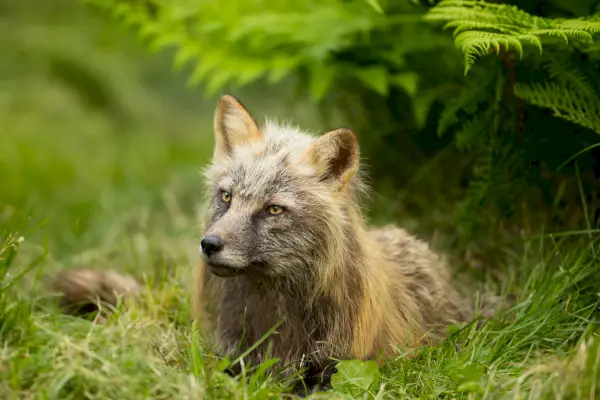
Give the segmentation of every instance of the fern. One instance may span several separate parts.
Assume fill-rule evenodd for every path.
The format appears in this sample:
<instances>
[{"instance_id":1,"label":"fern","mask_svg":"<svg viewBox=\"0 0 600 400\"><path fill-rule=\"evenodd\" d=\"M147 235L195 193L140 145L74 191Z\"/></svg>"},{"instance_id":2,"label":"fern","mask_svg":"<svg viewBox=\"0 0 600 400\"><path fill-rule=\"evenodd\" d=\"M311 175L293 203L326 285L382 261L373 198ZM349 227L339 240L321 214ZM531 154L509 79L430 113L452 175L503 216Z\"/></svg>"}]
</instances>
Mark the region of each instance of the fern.
<instances>
[{"instance_id":1,"label":"fern","mask_svg":"<svg viewBox=\"0 0 600 400\"><path fill-rule=\"evenodd\" d=\"M559 39L568 44L570 40L588 44L593 42L593 35L600 33L600 21L598 17L566 19L553 19L533 16L511 5L488 3L482 0L442 0L423 17L427 20L434 21L448 21L443 28L454 28L455 45L464 53L465 75L471 69L477 58L484 56L493 49L498 53L502 47L507 51L516 50L522 59L524 45L532 45L542 52L542 43L545 38L548 45L554 39Z\"/></svg>"},{"instance_id":2,"label":"fern","mask_svg":"<svg viewBox=\"0 0 600 400\"><path fill-rule=\"evenodd\" d=\"M474 118L464 123L460 129L455 134L457 148L462 151L469 151L474 150L483 146L486 138L485 132L489 132L491 128L491 124L494 114L494 109L490 107L486 110L478 115Z\"/></svg>"},{"instance_id":3,"label":"fern","mask_svg":"<svg viewBox=\"0 0 600 400\"><path fill-rule=\"evenodd\" d=\"M473 176L466 193L466 196L457 209L455 218L461 236L466 237L471 236L473 228L479 214L478 212L484 204L492 185L492 171L495 166L494 151L492 144L487 140L483 145L479 147L478 152L473 169Z\"/></svg>"},{"instance_id":4,"label":"fern","mask_svg":"<svg viewBox=\"0 0 600 400\"><path fill-rule=\"evenodd\" d=\"M463 118L458 114L463 114L470 116L476 114L479 109L478 106L482 103L489 101L488 96L491 87L494 83L496 78L495 74L486 73L482 76L468 82L462 89L456 98L448 101L439 119L437 131L438 135L444 134L449 128L457 123Z\"/></svg>"},{"instance_id":5,"label":"fern","mask_svg":"<svg viewBox=\"0 0 600 400\"><path fill-rule=\"evenodd\" d=\"M515 85L514 90L515 94L532 104L549 109L553 111L554 116L573 122L596 132L600 134L600 102L598 97L591 98L565 84L561 84L553 82L523 84L519 83Z\"/></svg>"},{"instance_id":6,"label":"fern","mask_svg":"<svg viewBox=\"0 0 600 400\"><path fill-rule=\"evenodd\" d=\"M553 80L557 82L571 86L575 90L581 95L593 102L598 96L595 89L590 82L588 78L579 70L573 67L570 62L564 59L558 59L551 55L546 55L547 60L544 64L544 69L548 72L548 76Z\"/></svg>"},{"instance_id":7,"label":"fern","mask_svg":"<svg viewBox=\"0 0 600 400\"><path fill-rule=\"evenodd\" d=\"M262 78L273 84L290 75L300 68L312 69L317 65L340 73L331 62L332 55L355 43L358 37L384 26L378 1L368 0L349 4L336 0L304 0L298 1L284 0L275 3L264 0L249 0L244 2L225 0L218 3L202 2L153 1L139 2L116 0L84 0L106 10L124 24L136 30L154 51L173 46L176 50L174 64L178 69L193 62L194 68L189 80L190 86L204 83L208 93L212 94L229 84L246 85ZM317 82L312 85L314 98L319 98L332 83L336 75L332 72L325 77L316 77ZM365 68L346 66L342 72L357 75L370 73ZM376 82L372 89L381 91L382 86L390 86L390 81Z\"/></svg>"},{"instance_id":8,"label":"fern","mask_svg":"<svg viewBox=\"0 0 600 400\"><path fill-rule=\"evenodd\" d=\"M543 42L551 43L554 38L569 44L571 40L580 48L592 42L593 35L600 33L600 19L597 15L586 18L558 19L545 18L531 15L511 5L490 3L480 0L443 0L425 15L426 20L448 20L444 28L454 28L455 45L464 53L465 75L471 69L477 59L487 54L492 50L516 51L519 57L523 57L524 46L529 45L534 46L541 54ZM552 110L556 117L562 118L598 132L599 124L600 99L597 92L581 72L569 66L564 60L558 61L548 56L544 66L548 74L548 80L544 80L540 83L520 83L514 87L515 94L529 103ZM449 105L440 119L438 132L444 132L449 124L457 122L457 114L464 105L457 101L458 105ZM478 96L476 88L472 94L466 89L464 96Z\"/></svg>"},{"instance_id":9,"label":"fern","mask_svg":"<svg viewBox=\"0 0 600 400\"><path fill-rule=\"evenodd\" d=\"M592 41L600 31L600 15L581 15L570 10L578 18L551 18L531 14L513 5L491 3L481 0L440 0L437 5L424 6L427 1L331 0L259 0L207 2L181 2L174 0L82 0L103 8L132 29L155 50L175 48L174 64L176 68L190 67L189 84L202 86L210 95L228 86L247 86L262 78L271 85L291 75L298 77L301 90L306 90L324 114L336 115L340 111L357 132L374 132L363 136L365 157L372 160L377 179L402 182L397 159L414 159L415 164L434 152L451 134L455 148L464 154L455 164L459 168L474 157L475 163L457 175L472 177L460 201L456 216L459 229L468 234L475 223L487 221L493 213L513 212L515 205L547 179L545 191L552 192L553 183L546 176L551 165L557 165L597 139L591 130L600 134L600 79L594 73L600 63L600 44ZM590 128L575 137L562 133L572 127L546 113L537 112L532 105L552 110L553 116ZM427 143L420 156L400 157L409 153L406 142ZM429 22L442 21L452 36ZM414 133L414 138L398 138L400 132ZM495 57L479 60L491 53L502 54L501 60ZM435 144L435 134L445 137ZM457 189L455 185L447 188L448 194ZM524 191L516 200L515 191ZM553 134L555 125L561 134Z\"/></svg>"}]
</instances>

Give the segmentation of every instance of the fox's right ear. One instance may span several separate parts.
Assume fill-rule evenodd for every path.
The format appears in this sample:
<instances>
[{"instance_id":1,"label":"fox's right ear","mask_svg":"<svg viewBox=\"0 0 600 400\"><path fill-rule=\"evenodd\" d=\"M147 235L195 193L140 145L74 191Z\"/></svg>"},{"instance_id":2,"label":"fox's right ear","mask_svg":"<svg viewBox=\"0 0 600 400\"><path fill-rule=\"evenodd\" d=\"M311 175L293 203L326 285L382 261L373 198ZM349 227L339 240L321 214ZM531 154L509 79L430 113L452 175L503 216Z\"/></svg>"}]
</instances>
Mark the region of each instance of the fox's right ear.
<instances>
[{"instance_id":1,"label":"fox's right ear","mask_svg":"<svg viewBox=\"0 0 600 400\"><path fill-rule=\"evenodd\" d=\"M261 140L262 135L254 119L250 113L237 98L231 95L224 95L219 99L214 118L215 149L214 149L213 160L218 160L230 155L233 149L237 146Z\"/></svg>"}]
</instances>

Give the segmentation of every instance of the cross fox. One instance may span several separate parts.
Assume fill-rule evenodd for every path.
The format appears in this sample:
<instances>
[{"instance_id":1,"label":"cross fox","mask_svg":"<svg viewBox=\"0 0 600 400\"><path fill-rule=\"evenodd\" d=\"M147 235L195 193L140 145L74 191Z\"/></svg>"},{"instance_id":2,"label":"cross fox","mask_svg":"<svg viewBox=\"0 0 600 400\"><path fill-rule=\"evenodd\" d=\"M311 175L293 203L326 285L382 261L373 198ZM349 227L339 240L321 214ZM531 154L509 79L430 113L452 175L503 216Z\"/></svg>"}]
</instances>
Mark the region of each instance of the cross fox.
<instances>
[{"instance_id":1,"label":"cross fox","mask_svg":"<svg viewBox=\"0 0 600 400\"><path fill-rule=\"evenodd\" d=\"M473 311L467 301L453 288L449 271L443 259L432 251L426 243L395 226L368 227L358 204L366 189L359 166L360 153L356 136L350 129L340 128L315 136L295 127L267 120L262 127L238 99L225 94L218 102L214 118L214 149L212 161L205 171L207 185L204 235L199 244L200 260L192 302L195 319L214 337L220 354L237 357L278 324L270 337L247 355L245 362L255 365L269 356L279 358L279 365L323 375L332 359L379 359L393 356L398 347L408 348L436 342L444 337L447 325L469 321ZM101 280L103 273L72 270L62 274L55 287L64 294L64 303L87 296L113 302L108 281L100 285L75 276L83 273L90 280ZM118 285L112 276L114 291L125 294L140 291L128 281L126 285Z\"/></svg>"}]
</instances>

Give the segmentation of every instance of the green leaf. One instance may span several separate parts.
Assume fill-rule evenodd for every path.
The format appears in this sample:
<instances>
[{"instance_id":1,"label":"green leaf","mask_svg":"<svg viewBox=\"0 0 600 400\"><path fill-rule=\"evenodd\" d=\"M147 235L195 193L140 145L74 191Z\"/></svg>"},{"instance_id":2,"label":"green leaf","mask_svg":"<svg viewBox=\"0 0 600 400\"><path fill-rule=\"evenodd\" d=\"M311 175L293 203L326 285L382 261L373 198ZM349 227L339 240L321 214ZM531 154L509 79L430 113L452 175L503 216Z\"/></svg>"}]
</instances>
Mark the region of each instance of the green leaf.
<instances>
[{"instance_id":1,"label":"green leaf","mask_svg":"<svg viewBox=\"0 0 600 400\"><path fill-rule=\"evenodd\" d=\"M586 91L573 87L566 82L559 83L551 82L546 82L542 83L533 83L529 84L519 83L515 84L513 90L515 95L532 104L551 110L555 116L580 125L596 132L600 134L600 100L598 95L592 96L586 96Z\"/></svg>"},{"instance_id":2,"label":"green leaf","mask_svg":"<svg viewBox=\"0 0 600 400\"><path fill-rule=\"evenodd\" d=\"M484 390L479 382L472 381L470 382L466 382L458 386L457 391L469 393L478 393L483 394Z\"/></svg>"},{"instance_id":3,"label":"green leaf","mask_svg":"<svg viewBox=\"0 0 600 400\"><path fill-rule=\"evenodd\" d=\"M485 368L482 364L476 363L471 363L455 372L454 376L452 378L458 385L457 391L471 393L483 393L484 389L482 386L482 378L485 374Z\"/></svg>"},{"instance_id":4,"label":"green leaf","mask_svg":"<svg viewBox=\"0 0 600 400\"><path fill-rule=\"evenodd\" d=\"M220 360L215 369L218 371L223 372L230 366L231 362L231 360L226 356Z\"/></svg>"},{"instance_id":5,"label":"green leaf","mask_svg":"<svg viewBox=\"0 0 600 400\"><path fill-rule=\"evenodd\" d=\"M387 69L383 67L373 67L369 68L351 69L351 73L361 80L367 87L375 91L383 96L387 96L389 88L389 78Z\"/></svg>"},{"instance_id":6,"label":"green leaf","mask_svg":"<svg viewBox=\"0 0 600 400\"><path fill-rule=\"evenodd\" d=\"M390 79L391 82L403 88L410 97L414 97L418 89L419 77L417 73L410 71L408 72L400 73L392 76Z\"/></svg>"},{"instance_id":7,"label":"green leaf","mask_svg":"<svg viewBox=\"0 0 600 400\"><path fill-rule=\"evenodd\" d=\"M481 364L477 363L473 363L467 365L456 372L452 378L458 385L457 389L459 392L472 393L477 393L481 394L485 391L482 385L482 379L485 374L485 367Z\"/></svg>"},{"instance_id":8,"label":"green leaf","mask_svg":"<svg viewBox=\"0 0 600 400\"><path fill-rule=\"evenodd\" d=\"M364 1L368 4L379 13L383 14L383 11L377 0L366 0Z\"/></svg>"},{"instance_id":9,"label":"green leaf","mask_svg":"<svg viewBox=\"0 0 600 400\"><path fill-rule=\"evenodd\" d=\"M374 361L346 360L337 363L337 372L332 376L331 381L332 386L335 390L355 396L358 396L374 388L379 384L380 374L378 364Z\"/></svg>"},{"instance_id":10,"label":"green leaf","mask_svg":"<svg viewBox=\"0 0 600 400\"><path fill-rule=\"evenodd\" d=\"M563 19L559 18L546 18L531 15L513 5L489 3L485 1L479 1L441 0L436 6L432 7L424 17L427 21L446 21L445 29L454 28L455 45L464 53L466 75L477 59L488 54L490 50L495 49L498 54L502 47L507 51L516 50L522 59L524 44L534 45L542 54L542 39L559 38L567 44L571 41L591 42L594 35L600 33L600 22L596 17ZM556 44L556 40L548 42Z\"/></svg>"},{"instance_id":11,"label":"green leaf","mask_svg":"<svg viewBox=\"0 0 600 400\"><path fill-rule=\"evenodd\" d=\"M483 365L478 363L471 363L462 368L455 373L454 379L457 383L461 383L475 381L479 381L485 373L485 369Z\"/></svg>"},{"instance_id":12,"label":"green leaf","mask_svg":"<svg viewBox=\"0 0 600 400\"><path fill-rule=\"evenodd\" d=\"M334 79L336 69L329 65L318 64L314 65L310 68L309 83L312 101L320 100L324 95L327 91L331 85Z\"/></svg>"},{"instance_id":13,"label":"green leaf","mask_svg":"<svg viewBox=\"0 0 600 400\"><path fill-rule=\"evenodd\" d=\"M194 57L198 54L197 48L190 43L181 46L177 52L174 59L174 66L175 70L181 70L182 67Z\"/></svg>"},{"instance_id":14,"label":"green leaf","mask_svg":"<svg viewBox=\"0 0 600 400\"><path fill-rule=\"evenodd\" d=\"M420 129L424 126L431 107L437 96L437 93L434 91L428 91L423 93L422 93L413 100L414 115L417 125Z\"/></svg>"}]
</instances>

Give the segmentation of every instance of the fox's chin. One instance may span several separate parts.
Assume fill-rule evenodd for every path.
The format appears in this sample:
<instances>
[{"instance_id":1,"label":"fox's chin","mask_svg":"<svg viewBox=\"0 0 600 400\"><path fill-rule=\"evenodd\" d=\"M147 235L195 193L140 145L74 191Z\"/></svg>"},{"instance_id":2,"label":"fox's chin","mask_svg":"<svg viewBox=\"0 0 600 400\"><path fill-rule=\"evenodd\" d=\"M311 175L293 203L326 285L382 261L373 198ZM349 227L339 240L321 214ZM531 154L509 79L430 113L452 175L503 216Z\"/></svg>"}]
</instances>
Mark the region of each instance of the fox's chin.
<instances>
[{"instance_id":1,"label":"fox's chin","mask_svg":"<svg viewBox=\"0 0 600 400\"><path fill-rule=\"evenodd\" d=\"M238 268L225 265L221 264L212 263L208 263L209 270L213 275L224 278L238 276L244 273L244 268Z\"/></svg>"}]
</instances>

